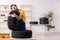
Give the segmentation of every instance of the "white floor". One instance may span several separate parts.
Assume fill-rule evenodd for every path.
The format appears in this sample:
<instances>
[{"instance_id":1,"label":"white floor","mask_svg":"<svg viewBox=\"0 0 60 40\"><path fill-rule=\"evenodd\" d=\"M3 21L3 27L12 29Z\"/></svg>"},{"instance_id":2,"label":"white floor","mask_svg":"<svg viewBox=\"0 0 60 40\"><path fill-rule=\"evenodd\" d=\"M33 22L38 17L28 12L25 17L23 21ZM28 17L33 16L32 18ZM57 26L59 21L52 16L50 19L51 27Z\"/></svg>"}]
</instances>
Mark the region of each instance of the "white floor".
<instances>
[{"instance_id":1,"label":"white floor","mask_svg":"<svg viewBox=\"0 0 60 40\"><path fill-rule=\"evenodd\" d=\"M43 34L39 33L41 34L38 33L34 34L33 38L36 38L38 40L60 40L60 33L55 33L57 32L53 33L49 33L45 34L41 33Z\"/></svg>"},{"instance_id":2,"label":"white floor","mask_svg":"<svg viewBox=\"0 0 60 40\"><path fill-rule=\"evenodd\" d=\"M32 38L24 39L17 39L13 38L5 39L0 39L1 40L60 40L60 33L58 33L54 32L56 33L46 33L48 34L42 33L33 33L33 34Z\"/></svg>"}]
</instances>

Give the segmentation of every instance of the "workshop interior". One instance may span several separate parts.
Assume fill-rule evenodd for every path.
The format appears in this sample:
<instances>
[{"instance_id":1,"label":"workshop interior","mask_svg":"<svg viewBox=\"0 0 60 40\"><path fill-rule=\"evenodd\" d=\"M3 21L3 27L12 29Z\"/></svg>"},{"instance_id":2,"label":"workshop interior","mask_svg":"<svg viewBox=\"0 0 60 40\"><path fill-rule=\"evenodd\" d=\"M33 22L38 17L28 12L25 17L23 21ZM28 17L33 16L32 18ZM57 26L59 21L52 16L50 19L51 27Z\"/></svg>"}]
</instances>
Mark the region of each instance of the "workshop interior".
<instances>
[{"instance_id":1,"label":"workshop interior","mask_svg":"<svg viewBox=\"0 0 60 40\"><path fill-rule=\"evenodd\" d=\"M5 40L5 39L12 40L59 40L60 38L60 0L0 0L0 39L4 39ZM16 7L16 11L15 9Z\"/></svg>"}]
</instances>

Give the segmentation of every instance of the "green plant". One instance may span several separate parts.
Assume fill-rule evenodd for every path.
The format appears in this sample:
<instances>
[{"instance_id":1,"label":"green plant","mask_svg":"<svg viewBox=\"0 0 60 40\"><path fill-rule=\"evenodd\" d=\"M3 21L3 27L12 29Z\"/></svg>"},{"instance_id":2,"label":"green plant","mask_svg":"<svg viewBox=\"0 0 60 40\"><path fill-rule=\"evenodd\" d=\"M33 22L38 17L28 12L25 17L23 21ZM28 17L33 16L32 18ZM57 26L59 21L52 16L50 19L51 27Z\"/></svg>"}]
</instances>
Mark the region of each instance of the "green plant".
<instances>
[{"instance_id":1,"label":"green plant","mask_svg":"<svg viewBox=\"0 0 60 40\"><path fill-rule=\"evenodd\" d=\"M49 32L50 28L52 28L51 22L53 17L53 13L54 14L52 11L48 11L48 14L44 14L44 17L47 18L48 18L49 22L49 24L47 24L47 29Z\"/></svg>"}]
</instances>

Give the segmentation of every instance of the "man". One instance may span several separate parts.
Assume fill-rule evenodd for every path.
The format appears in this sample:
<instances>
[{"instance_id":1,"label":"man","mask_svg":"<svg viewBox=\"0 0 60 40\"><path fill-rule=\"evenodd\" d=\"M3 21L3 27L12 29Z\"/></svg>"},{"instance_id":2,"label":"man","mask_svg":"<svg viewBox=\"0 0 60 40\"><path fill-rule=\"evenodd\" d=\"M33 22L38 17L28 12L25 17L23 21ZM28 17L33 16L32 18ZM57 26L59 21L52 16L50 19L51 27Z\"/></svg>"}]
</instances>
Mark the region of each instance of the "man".
<instances>
[{"instance_id":1,"label":"man","mask_svg":"<svg viewBox=\"0 0 60 40\"><path fill-rule=\"evenodd\" d=\"M9 12L8 16L15 17L19 22L19 26L15 28L17 29L15 30L26 30L25 24L26 20L25 14L23 10L20 9L20 11L15 4L12 4L11 6L11 10L19 12L19 16L14 13L15 14L10 14Z\"/></svg>"}]
</instances>

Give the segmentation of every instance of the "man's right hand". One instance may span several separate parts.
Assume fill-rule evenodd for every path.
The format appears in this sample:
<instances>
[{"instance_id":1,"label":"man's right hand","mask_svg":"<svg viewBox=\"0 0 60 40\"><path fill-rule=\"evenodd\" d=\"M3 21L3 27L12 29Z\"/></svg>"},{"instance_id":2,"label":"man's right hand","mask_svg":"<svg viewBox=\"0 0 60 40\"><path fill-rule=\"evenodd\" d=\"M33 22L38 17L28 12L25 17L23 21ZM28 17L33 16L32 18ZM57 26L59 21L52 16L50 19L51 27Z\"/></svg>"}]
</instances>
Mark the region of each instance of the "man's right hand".
<instances>
[{"instance_id":1,"label":"man's right hand","mask_svg":"<svg viewBox=\"0 0 60 40\"><path fill-rule=\"evenodd\" d=\"M16 14L12 14L11 17L16 17Z\"/></svg>"}]
</instances>

